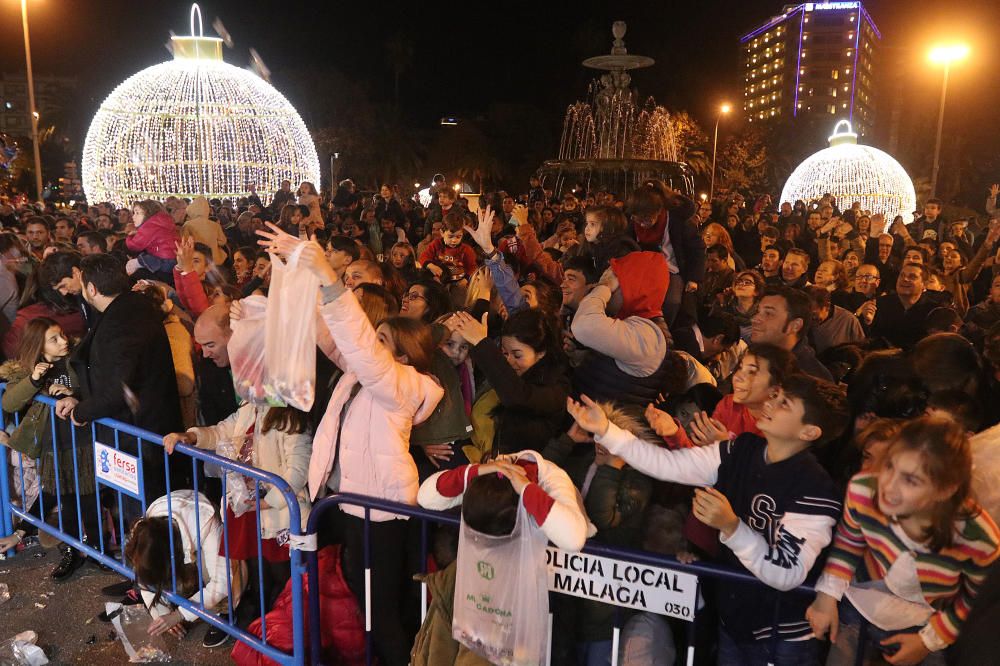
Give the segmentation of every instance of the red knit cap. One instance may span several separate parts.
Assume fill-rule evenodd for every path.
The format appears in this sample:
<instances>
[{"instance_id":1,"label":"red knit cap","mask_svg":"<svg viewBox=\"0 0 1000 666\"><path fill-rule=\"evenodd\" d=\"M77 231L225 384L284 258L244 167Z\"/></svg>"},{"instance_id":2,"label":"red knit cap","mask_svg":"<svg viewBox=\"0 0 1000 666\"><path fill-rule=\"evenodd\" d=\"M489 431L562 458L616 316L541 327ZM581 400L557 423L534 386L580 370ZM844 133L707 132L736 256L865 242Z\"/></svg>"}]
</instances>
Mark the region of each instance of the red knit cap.
<instances>
[{"instance_id":1,"label":"red knit cap","mask_svg":"<svg viewBox=\"0 0 1000 666\"><path fill-rule=\"evenodd\" d=\"M661 252L640 251L630 253L623 257L611 260L611 268L619 282L623 302L622 307L617 316L618 320L632 316L636 316L649 319L662 315L662 305L667 293L670 276L665 257Z\"/></svg>"}]
</instances>

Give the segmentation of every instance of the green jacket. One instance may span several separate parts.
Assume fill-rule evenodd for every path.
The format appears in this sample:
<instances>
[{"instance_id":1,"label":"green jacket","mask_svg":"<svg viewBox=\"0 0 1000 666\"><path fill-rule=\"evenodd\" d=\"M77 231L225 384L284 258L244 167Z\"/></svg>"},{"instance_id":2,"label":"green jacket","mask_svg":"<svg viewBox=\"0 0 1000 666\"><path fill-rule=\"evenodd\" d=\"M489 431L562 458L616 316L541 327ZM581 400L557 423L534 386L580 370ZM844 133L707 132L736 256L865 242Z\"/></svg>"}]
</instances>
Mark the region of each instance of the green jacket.
<instances>
[{"instance_id":1,"label":"green jacket","mask_svg":"<svg viewBox=\"0 0 1000 666\"><path fill-rule=\"evenodd\" d=\"M653 479L626 465L620 469L607 465L600 465L596 470L584 499L587 515L598 530L594 540L611 545L641 548L644 516L653 492ZM581 642L611 640L615 610L615 606L585 599L567 599L566 603L574 607L566 610L574 619L560 629L562 642L571 641ZM595 459L595 449L593 443L577 444L565 433L550 441L541 453L545 459L562 467L577 487L582 489L589 470ZM645 424L632 415L605 403L605 411L611 421L651 443L658 442ZM627 618L633 612L623 608L623 618Z\"/></svg>"},{"instance_id":2,"label":"green jacket","mask_svg":"<svg viewBox=\"0 0 1000 666\"><path fill-rule=\"evenodd\" d=\"M452 637L453 603L455 589L456 563L452 562L449 566L442 570L415 578L426 583L431 598L424 621L417 634L411 654L410 666L489 666L489 662L470 651Z\"/></svg>"},{"instance_id":3,"label":"green jacket","mask_svg":"<svg viewBox=\"0 0 1000 666\"><path fill-rule=\"evenodd\" d=\"M56 419L56 430L58 455L54 454L51 438L50 406L32 400L44 391L31 381L30 372L22 368L18 363L11 361L0 366L0 378L7 382L0 404L5 412L12 413L26 410L17 429L11 434L11 447L31 457L40 459L38 471L42 487L53 494L58 488L62 494L90 494L96 491L93 461L94 457L89 428L78 428L76 432L77 466L74 470L72 450L73 446L72 425L69 420ZM66 367L72 386L79 386L78 378L67 362ZM36 450L28 450L31 444L36 446ZM59 477L58 485L56 481L57 473Z\"/></svg>"},{"instance_id":4,"label":"green jacket","mask_svg":"<svg viewBox=\"0 0 1000 666\"><path fill-rule=\"evenodd\" d=\"M422 423L413 427L410 440L411 445L434 444L453 442L469 439L472 429L466 413L458 374L451 362L441 351L435 351L432 360L430 372L444 389L444 395L428 419Z\"/></svg>"}]
</instances>

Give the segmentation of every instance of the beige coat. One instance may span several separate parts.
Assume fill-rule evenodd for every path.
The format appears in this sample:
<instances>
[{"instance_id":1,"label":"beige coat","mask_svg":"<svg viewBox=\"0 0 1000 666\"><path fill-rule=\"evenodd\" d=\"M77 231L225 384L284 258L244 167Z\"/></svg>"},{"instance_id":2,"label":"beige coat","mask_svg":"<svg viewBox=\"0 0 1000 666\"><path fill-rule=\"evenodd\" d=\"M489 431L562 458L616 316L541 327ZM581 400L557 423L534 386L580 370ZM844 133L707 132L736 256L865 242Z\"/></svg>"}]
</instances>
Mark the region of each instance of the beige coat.
<instances>
[{"instance_id":1,"label":"beige coat","mask_svg":"<svg viewBox=\"0 0 1000 666\"><path fill-rule=\"evenodd\" d=\"M188 432L194 433L198 436L197 447L214 451L221 441L240 442L253 423L255 432L252 461L252 466L279 475L290 485L298 500L301 528L305 529L311 505L307 488L307 477L312 446L309 433L290 435L273 429L261 435L264 418L270 408L244 403L237 411L215 426L189 428ZM270 487L262 498L270 507L261 511L261 537L274 538L282 530L290 526L289 510L283 495L276 487Z\"/></svg>"},{"instance_id":2,"label":"beige coat","mask_svg":"<svg viewBox=\"0 0 1000 666\"><path fill-rule=\"evenodd\" d=\"M227 239L221 225L217 222L208 218L211 211L208 201L205 197L197 197L187 208L188 218L181 230L181 236L186 237L193 237L196 241L204 244L212 249L212 260L217 265L223 264L228 256L225 250Z\"/></svg>"},{"instance_id":3,"label":"beige coat","mask_svg":"<svg viewBox=\"0 0 1000 666\"><path fill-rule=\"evenodd\" d=\"M177 382L183 423L185 427L193 427L197 421L197 397L193 355L194 347L191 335L175 313L171 313L166 316L164 323L172 355Z\"/></svg>"}]
</instances>

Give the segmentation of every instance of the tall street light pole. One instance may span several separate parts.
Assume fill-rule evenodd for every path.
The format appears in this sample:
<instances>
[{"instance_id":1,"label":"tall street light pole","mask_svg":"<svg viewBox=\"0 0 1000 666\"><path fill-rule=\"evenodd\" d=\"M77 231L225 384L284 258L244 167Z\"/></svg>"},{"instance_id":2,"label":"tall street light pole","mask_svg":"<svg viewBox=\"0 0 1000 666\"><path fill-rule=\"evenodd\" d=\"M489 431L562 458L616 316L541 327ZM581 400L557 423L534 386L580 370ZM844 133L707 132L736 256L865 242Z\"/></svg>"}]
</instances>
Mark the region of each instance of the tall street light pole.
<instances>
[{"instance_id":1,"label":"tall street light pole","mask_svg":"<svg viewBox=\"0 0 1000 666\"><path fill-rule=\"evenodd\" d=\"M27 72L27 83L29 99L29 108L33 147L37 201L43 201L43 185L38 134L38 123L39 117L35 102L28 22L27 13L27 0L21 0L21 10Z\"/></svg>"},{"instance_id":2,"label":"tall street light pole","mask_svg":"<svg viewBox=\"0 0 1000 666\"><path fill-rule=\"evenodd\" d=\"M936 196L936 190L939 172L939 158L942 139L943 121L948 83L951 64L967 58L969 51L969 46L961 44L935 46L929 53L929 58L932 62L943 65L943 81L940 102L930 187L931 197Z\"/></svg>"},{"instance_id":3,"label":"tall street light pole","mask_svg":"<svg viewBox=\"0 0 1000 666\"><path fill-rule=\"evenodd\" d=\"M714 132L713 151L709 198L711 202L714 198L714 186L716 167L716 161L719 125L722 116L728 114L731 110L731 104L725 103L720 106Z\"/></svg>"}]
</instances>

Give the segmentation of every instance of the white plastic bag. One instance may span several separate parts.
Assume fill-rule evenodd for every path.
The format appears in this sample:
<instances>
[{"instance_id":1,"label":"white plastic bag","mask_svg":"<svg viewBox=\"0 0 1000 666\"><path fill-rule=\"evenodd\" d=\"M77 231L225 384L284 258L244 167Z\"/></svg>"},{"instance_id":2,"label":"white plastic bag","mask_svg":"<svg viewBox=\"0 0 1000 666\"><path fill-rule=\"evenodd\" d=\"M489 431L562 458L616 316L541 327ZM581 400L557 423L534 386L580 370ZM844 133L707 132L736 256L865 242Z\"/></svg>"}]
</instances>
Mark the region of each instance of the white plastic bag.
<instances>
[{"instance_id":1,"label":"white plastic bag","mask_svg":"<svg viewBox=\"0 0 1000 666\"><path fill-rule=\"evenodd\" d=\"M265 363L268 391L289 405L303 411L309 411L313 404L315 392L316 346L316 312L319 284L318 278L309 270L298 266L299 257L306 243L300 243L284 263L276 256L272 256L272 273L267 302L265 352Z\"/></svg>"},{"instance_id":2,"label":"white plastic bag","mask_svg":"<svg viewBox=\"0 0 1000 666\"><path fill-rule=\"evenodd\" d=\"M262 296L252 296L239 300L243 315L239 320L231 322L232 335L227 346L236 392L243 399L256 404L267 404L270 398L265 388L266 377L265 364L265 321L267 305L267 299Z\"/></svg>"},{"instance_id":3,"label":"white plastic bag","mask_svg":"<svg viewBox=\"0 0 1000 666\"><path fill-rule=\"evenodd\" d=\"M10 449L10 461L13 471L14 491L13 502L20 503L23 494L26 508L32 507L39 496L39 476L35 460L17 451ZM22 477L24 486L22 489Z\"/></svg>"},{"instance_id":4,"label":"white plastic bag","mask_svg":"<svg viewBox=\"0 0 1000 666\"><path fill-rule=\"evenodd\" d=\"M251 510L256 510L256 497L252 482L242 475L236 472L226 472L226 482L227 502L235 517L239 517ZM231 460L236 460L246 436L238 436L230 440L224 440L217 443L216 454Z\"/></svg>"},{"instance_id":5,"label":"white plastic bag","mask_svg":"<svg viewBox=\"0 0 1000 666\"><path fill-rule=\"evenodd\" d=\"M547 576L545 559L546 537L519 501L516 523L511 535L497 537L479 533L462 522L459 539L453 619L453 637L475 653L500 666L537 666L545 662L546 631L548 614Z\"/></svg>"},{"instance_id":6,"label":"white plastic bag","mask_svg":"<svg viewBox=\"0 0 1000 666\"><path fill-rule=\"evenodd\" d=\"M107 602L106 607L106 613L113 618L112 621L115 631L129 658L130 663L160 663L172 661L163 635L153 636L147 632L153 619L143 605L128 606Z\"/></svg>"}]
</instances>

